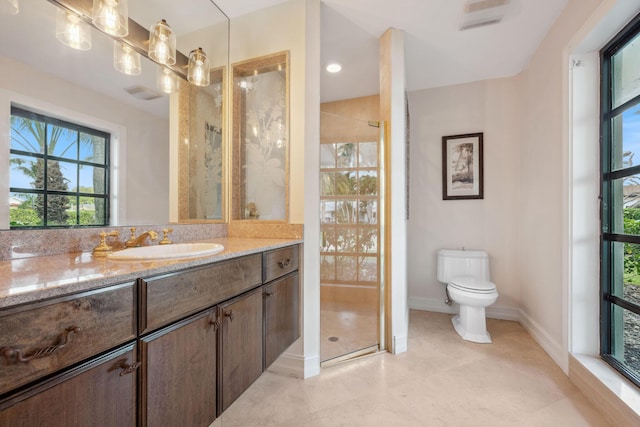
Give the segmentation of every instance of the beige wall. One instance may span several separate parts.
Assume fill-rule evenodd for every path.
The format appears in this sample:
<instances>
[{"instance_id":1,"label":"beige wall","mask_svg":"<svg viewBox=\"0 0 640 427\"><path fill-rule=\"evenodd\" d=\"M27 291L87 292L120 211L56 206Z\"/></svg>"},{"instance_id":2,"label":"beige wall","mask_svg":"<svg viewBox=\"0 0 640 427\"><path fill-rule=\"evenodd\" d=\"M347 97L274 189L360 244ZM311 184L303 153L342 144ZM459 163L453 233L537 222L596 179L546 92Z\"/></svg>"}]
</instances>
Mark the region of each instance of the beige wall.
<instances>
[{"instance_id":1,"label":"beige wall","mask_svg":"<svg viewBox=\"0 0 640 427\"><path fill-rule=\"evenodd\" d=\"M568 236L568 186L569 164L567 145L569 115L568 102L568 57L565 50L574 35L587 20L601 2L600 0L571 0L544 40L521 76L521 94L522 118L520 163L521 167L517 178L520 182L518 264L523 322L558 364L566 370L568 366L567 306L568 270L567 242Z\"/></svg>"},{"instance_id":2,"label":"beige wall","mask_svg":"<svg viewBox=\"0 0 640 427\"><path fill-rule=\"evenodd\" d=\"M445 303L445 286L436 280L436 253L438 249L482 249L490 253L491 277L497 286L500 297L491 309L493 317L516 318L520 295L517 265L517 232L520 210L518 200L519 195L518 174L520 167L520 149L519 78L513 77L413 92L409 93L409 108L411 128L410 141L410 218L408 224L408 258L410 307L449 312ZM442 200L442 165L441 136L471 133L484 132L484 200ZM501 313L496 313L496 307L501 307Z\"/></svg>"},{"instance_id":3,"label":"beige wall","mask_svg":"<svg viewBox=\"0 0 640 427\"><path fill-rule=\"evenodd\" d=\"M379 121L379 112L380 102L378 94L370 96L338 101L322 103L320 107L321 113L321 142L337 142L336 138L345 138L344 142L369 140L372 141L377 141L379 136L379 132L378 128L369 126L368 121Z\"/></svg>"},{"instance_id":4,"label":"beige wall","mask_svg":"<svg viewBox=\"0 0 640 427\"><path fill-rule=\"evenodd\" d=\"M274 53L290 50L290 84L289 99L290 141L289 217L291 223L304 223L304 158L305 130L305 0L293 0L282 4L232 19L230 33L230 64Z\"/></svg>"}]
</instances>

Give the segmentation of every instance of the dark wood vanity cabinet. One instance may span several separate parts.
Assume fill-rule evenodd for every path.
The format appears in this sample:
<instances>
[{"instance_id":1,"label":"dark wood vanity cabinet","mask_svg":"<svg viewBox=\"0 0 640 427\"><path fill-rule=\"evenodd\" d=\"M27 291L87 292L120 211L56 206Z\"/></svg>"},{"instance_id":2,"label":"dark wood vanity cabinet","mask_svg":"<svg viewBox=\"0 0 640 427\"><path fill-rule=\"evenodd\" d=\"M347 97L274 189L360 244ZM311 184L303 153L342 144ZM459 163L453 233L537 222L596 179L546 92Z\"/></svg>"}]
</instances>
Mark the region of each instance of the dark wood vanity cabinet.
<instances>
[{"instance_id":1,"label":"dark wood vanity cabinet","mask_svg":"<svg viewBox=\"0 0 640 427\"><path fill-rule=\"evenodd\" d=\"M141 426L179 426L206 427L216 418L217 334L219 322L216 307L203 312L140 339L141 381Z\"/></svg>"},{"instance_id":2,"label":"dark wood vanity cabinet","mask_svg":"<svg viewBox=\"0 0 640 427\"><path fill-rule=\"evenodd\" d=\"M263 372L263 336L262 289L258 288L250 292L221 305L220 310L221 325L220 336L220 376L219 380L220 400L220 413L224 410L244 392Z\"/></svg>"},{"instance_id":3,"label":"dark wood vanity cabinet","mask_svg":"<svg viewBox=\"0 0 640 427\"><path fill-rule=\"evenodd\" d=\"M205 265L56 299L0 310L0 426L199 426L207 427L262 374L299 336L300 298L298 266L299 244L271 251L238 257Z\"/></svg>"},{"instance_id":4,"label":"dark wood vanity cabinet","mask_svg":"<svg viewBox=\"0 0 640 427\"><path fill-rule=\"evenodd\" d=\"M299 319L300 315L299 290L299 274L295 272L264 285L263 292L264 332L264 369L268 368L288 347L300 337Z\"/></svg>"},{"instance_id":5,"label":"dark wood vanity cabinet","mask_svg":"<svg viewBox=\"0 0 640 427\"><path fill-rule=\"evenodd\" d=\"M34 387L16 394L0 403L0 426L23 427L43 426L52 427L80 427L93 426L97 427L136 426L136 399L137 369L135 346L131 344L111 352L40 383Z\"/></svg>"}]
</instances>

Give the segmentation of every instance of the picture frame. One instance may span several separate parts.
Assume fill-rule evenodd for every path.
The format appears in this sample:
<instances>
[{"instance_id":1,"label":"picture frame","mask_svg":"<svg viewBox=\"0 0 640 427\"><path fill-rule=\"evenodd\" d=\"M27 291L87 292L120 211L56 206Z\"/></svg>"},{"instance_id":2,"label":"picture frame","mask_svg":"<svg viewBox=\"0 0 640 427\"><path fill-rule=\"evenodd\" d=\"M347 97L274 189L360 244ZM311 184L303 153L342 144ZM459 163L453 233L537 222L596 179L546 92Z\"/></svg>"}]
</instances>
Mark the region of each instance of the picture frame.
<instances>
[{"instance_id":1,"label":"picture frame","mask_svg":"<svg viewBox=\"0 0 640 427\"><path fill-rule=\"evenodd\" d=\"M443 200L484 199L483 160L483 133L474 133L446 136L442 136L442 172Z\"/></svg>"}]
</instances>

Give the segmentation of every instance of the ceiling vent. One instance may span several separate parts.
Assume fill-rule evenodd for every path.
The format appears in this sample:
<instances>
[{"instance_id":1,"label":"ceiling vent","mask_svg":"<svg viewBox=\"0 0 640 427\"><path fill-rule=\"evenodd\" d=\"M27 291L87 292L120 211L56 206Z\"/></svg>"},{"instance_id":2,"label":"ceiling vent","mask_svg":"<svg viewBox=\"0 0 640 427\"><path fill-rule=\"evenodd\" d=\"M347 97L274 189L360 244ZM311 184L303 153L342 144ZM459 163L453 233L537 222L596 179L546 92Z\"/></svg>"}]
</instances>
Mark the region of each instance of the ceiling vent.
<instances>
[{"instance_id":1,"label":"ceiling vent","mask_svg":"<svg viewBox=\"0 0 640 427\"><path fill-rule=\"evenodd\" d=\"M123 89L135 98L143 100L151 100L159 98L164 95L154 90L143 86L134 86Z\"/></svg>"},{"instance_id":2,"label":"ceiling vent","mask_svg":"<svg viewBox=\"0 0 640 427\"><path fill-rule=\"evenodd\" d=\"M466 0L464 7L464 13L460 30L464 30L495 24L501 22L510 4L511 0Z\"/></svg>"}]
</instances>

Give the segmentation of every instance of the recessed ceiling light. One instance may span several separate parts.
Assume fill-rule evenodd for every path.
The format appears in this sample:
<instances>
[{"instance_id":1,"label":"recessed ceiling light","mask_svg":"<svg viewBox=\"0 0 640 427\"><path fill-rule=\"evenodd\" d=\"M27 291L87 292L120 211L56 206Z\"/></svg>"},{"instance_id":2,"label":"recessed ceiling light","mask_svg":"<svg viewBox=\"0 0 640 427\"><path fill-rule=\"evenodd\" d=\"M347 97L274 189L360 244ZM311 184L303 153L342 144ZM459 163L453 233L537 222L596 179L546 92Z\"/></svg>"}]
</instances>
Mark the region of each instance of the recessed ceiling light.
<instances>
[{"instance_id":1,"label":"recessed ceiling light","mask_svg":"<svg viewBox=\"0 0 640 427\"><path fill-rule=\"evenodd\" d=\"M340 64L336 63L331 63L327 65L326 70L331 73L336 73L340 71L341 71L342 67Z\"/></svg>"}]
</instances>

